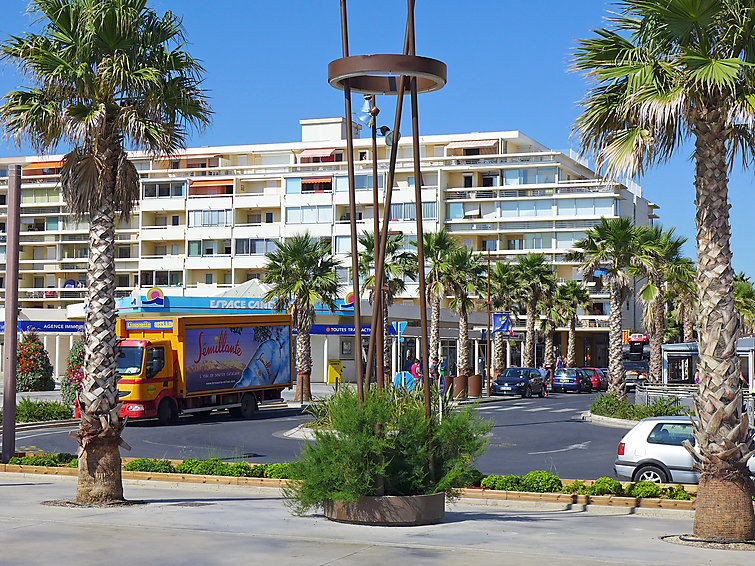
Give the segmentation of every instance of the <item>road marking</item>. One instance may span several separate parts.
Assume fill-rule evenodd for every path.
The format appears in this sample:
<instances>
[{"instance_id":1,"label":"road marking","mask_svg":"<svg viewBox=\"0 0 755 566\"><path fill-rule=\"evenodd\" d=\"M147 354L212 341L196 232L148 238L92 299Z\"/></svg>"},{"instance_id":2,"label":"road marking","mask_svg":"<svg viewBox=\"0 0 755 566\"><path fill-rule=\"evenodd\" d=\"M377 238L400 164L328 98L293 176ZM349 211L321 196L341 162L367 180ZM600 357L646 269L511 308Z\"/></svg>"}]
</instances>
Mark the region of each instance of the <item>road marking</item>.
<instances>
[{"instance_id":1,"label":"road marking","mask_svg":"<svg viewBox=\"0 0 755 566\"><path fill-rule=\"evenodd\" d=\"M555 413L572 412L576 412L581 411L581 409L565 408L561 409L551 411Z\"/></svg>"},{"instance_id":2,"label":"road marking","mask_svg":"<svg viewBox=\"0 0 755 566\"><path fill-rule=\"evenodd\" d=\"M533 452L529 452L528 455L534 455L549 454L554 453L565 452L573 450L586 450L591 441L587 441L585 442L571 445L561 449L550 450L546 451Z\"/></svg>"},{"instance_id":3,"label":"road marking","mask_svg":"<svg viewBox=\"0 0 755 566\"><path fill-rule=\"evenodd\" d=\"M549 407L537 407L539 408L525 409L525 412L534 412L545 411L549 411L552 409Z\"/></svg>"},{"instance_id":4,"label":"road marking","mask_svg":"<svg viewBox=\"0 0 755 566\"><path fill-rule=\"evenodd\" d=\"M508 411L512 410L521 409L524 407L520 406L510 406L512 407L499 408L495 410L500 411Z\"/></svg>"}]
</instances>

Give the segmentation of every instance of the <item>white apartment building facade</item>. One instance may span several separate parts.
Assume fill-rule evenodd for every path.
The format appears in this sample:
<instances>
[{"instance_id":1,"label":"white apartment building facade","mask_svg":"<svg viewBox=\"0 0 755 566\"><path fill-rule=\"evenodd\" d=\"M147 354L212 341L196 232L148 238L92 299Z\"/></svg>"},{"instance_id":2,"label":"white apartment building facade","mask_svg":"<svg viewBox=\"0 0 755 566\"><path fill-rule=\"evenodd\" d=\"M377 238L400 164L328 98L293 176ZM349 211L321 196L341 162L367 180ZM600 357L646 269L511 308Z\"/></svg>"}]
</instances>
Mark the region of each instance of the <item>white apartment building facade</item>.
<instances>
[{"instance_id":1,"label":"white apartment building facade","mask_svg":"<svg viewBox=\"0 0 755 566\"><path fill-rule=\"evenodd\" d=\"M302 142L190 148L176 156L153 156L133 152L131 157L141 175L141 196L131 220L118 225L116 249L117 295L126 297L135 289L161 288L166 296L210 296L264 274L265 253L274 249L275 242L305 230L315 237L328 240L344 266L339 275L347 285L350 246L344 118L301 120ZM421 136L420 141L424 230L429 233L444 227L466 246L492 260L512 261L530 251L548 255L560 280L584 279L593 300L593 309L581 316L582 351L593 351L592 361L606 343L608 300L599 275L584 276L565 257L571 245L602 217L628 216L638 224L652 224L658 207L643 197L640 188L602 179L578 160L548 148L518 131ZM20 307L31 309L62 309L85 300L88 222L74 219L63 202L58 180L62 156L0 158L0 234L5 232L6 219L7 165L18 162L23 166L20 250ZM395 185L390 212L390 230L403 232L409 241L416 241L414 182L411 139L407 136L400 141ZM356 171L357 219L360 230L372 230L372 150L368 137L354 140ZM378 154L381 219L389 149L379 142ZM639 309L630 303L623 327L639 328ZM396 301L400 304L415 304L416 286L409 285L408 295ZM0 261L4 262L5 246L0 242Z\"/></svg>"}]
</instances>

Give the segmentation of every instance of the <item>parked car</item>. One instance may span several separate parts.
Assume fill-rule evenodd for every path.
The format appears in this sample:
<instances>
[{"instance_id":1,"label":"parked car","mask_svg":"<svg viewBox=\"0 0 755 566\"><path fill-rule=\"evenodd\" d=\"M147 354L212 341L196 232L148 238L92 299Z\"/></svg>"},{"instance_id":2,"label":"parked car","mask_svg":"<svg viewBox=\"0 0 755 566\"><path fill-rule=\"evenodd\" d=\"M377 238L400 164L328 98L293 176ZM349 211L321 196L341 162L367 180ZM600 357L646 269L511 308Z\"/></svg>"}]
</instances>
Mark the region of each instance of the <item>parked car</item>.
<instances>
[{"instance_id":1,"label":"parked car","mask_svg":"<svg viewBox=\"0 0 755 566\"><path fill-rule=\"evenodd\" d=\"M650 481L658 483L698 483L699 475L693 468L693 458L682 444L685 439L694 443L693 427L688 416L656 417L643 419L622 438L618 446L617 455L614 465L614 472L618 479L628 481ZM750 458L748 465L751 475L755 475L755 459Z\"/></svg>"},{"instance_id":2,"label":"parked car","mask_svg":"<svg viewBox=\"0 0 755 566\"><path fill-rule=\"evenodd\" d=\"M636 388L636 384L646 384L648 377L648 369L649 363L646 361L628 361L624 363L626 388L629 390Z\"/></svg>"},{"instance_id":3,"label":"parked car","mask_svg":"<svg viewBox=\"0 0 755 566\"><path fill-rule=\"evenodd\" d=\"M585 373L590 377L593 389L600 391L607 391L608 387L608 381L607 374L603 372L603 370L599 368L582 368Z\"/></svg>"},{"instance_id":4,"label":"parked car","mask_svg":"<svg viewBox=\"0 0 755 566\"><path fill-rule=\"evenodd\" d=\"M551 386L553 391L562 391L591 392L593 388L592 381L586 372L578 368L563 368L554 370L554 378Z\"/></svg>"},{"instance_id":5,"label":"parked car","mask_svg":"<svg viewBox=\"0 0 755 566\"><path fill-rule=\"evenodd\" d=\"M491 395L520 395L526 398L530 398L534 393L541 397L545 396L544 382L537 368L507 368L491 385Z\"/></svg>"}]
</instances>

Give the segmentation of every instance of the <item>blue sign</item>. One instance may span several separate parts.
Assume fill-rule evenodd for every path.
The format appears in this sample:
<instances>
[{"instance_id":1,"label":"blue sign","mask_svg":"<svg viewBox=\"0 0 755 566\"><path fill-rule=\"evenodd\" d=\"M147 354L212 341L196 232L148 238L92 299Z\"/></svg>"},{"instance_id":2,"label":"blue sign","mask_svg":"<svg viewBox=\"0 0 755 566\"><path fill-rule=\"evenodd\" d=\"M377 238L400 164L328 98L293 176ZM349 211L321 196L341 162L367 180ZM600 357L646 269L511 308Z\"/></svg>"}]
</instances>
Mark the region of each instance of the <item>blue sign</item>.
<instances>
[{"instance_id":1,"label":"blue sign","mask_svg":"<svg viewBox=\"0 0 755 566\"><path fill-rule=\"evenodd\" d=\"M512 334L514 333L513 325L510 317L510 313L494 313L492 316L492 333L501 332Z\"/></svg>"},{"instance_id":2,"label":"blue sign","mask_svg":"<svg viewBox=\"0 0 755 566\"><path fill-rule=\"evenodd\" d=\"M218 297L197 297L165 296L163 305L149 304L147 299L140 297L137 301L128 296L117 301L118 314L139 313L203 314L221 314L220 310L229 314L271 314L279 312L273 308L273 303L260 298ZM316 314L353 315L353 306L350 310L344 300L336 300L336 310L332 312L322 305L316 305Z\"/></svg>"},{"instance_id":3,"label":"blue sign","mask_svg":"<svg viewBox=\"0 0 755 566\"><path fill-rule=\"evenodd\" d=\"M335 324L331 325L325 324L313 324L310 330L310 334L317 335L332 335L353 336L356 329L354 325L341 325ZM363 336L369 336L371 333L371 325L362 325L361 332Z\"/></svg>"},{"instance_id":4,"label":"blue sign","mask_svg":"<svg viewBox=\"0 0 755 566\"><path fill-rule=\"evenodd\" d=\"M19 331L24 332L28 331L43 332L66 333L72 333L83 332L84 328L84 321L36 321L20 320L17 327ZM0 321L0 332L4 332L5 328L5 323Z\"/></svg>"},{"instance_id":5,"label":"blue sign","mask_svg":"<svg viewBox=\"0 0 755 566\"><path fill-rule=\"evenodd\" d=\"M127 330L173 330L173 320L127 320L125 324Z\"/></svg>"}]
</instances>

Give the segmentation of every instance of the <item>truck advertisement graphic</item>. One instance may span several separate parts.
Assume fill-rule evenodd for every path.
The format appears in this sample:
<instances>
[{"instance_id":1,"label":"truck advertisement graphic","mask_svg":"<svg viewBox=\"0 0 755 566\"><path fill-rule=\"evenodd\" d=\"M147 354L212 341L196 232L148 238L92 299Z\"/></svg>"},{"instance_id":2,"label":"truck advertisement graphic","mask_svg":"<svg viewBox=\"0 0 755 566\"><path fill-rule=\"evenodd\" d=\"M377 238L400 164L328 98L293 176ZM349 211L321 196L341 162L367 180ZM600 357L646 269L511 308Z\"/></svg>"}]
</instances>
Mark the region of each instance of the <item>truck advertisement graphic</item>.
<instances>
[{"instance_id":1,"label":"truck advertisement graphic","mask_svg":"<svg viewBox=\"0 0 755 566\"><path fill-rule=\"evenodd\" d=\"M259 326L208 328L185 328L185 378L187 394L192 394L236 388L267 386L274 384L286 385L291 381L290 364L290 327L286 325L265 325Z\"/></svg>"}]
</instances>

